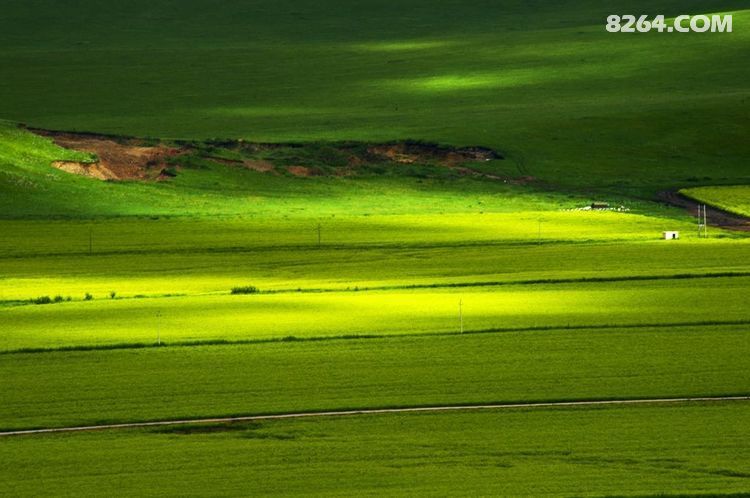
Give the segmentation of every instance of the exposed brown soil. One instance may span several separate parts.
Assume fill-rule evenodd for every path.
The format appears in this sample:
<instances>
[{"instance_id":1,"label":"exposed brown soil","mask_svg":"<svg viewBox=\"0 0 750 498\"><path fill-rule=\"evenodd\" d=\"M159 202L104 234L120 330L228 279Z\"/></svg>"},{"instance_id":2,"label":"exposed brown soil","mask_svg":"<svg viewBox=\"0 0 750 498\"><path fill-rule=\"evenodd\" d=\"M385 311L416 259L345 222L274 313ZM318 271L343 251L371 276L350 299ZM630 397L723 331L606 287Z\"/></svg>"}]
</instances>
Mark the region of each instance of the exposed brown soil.
<instances>
[{"instance_id":1,"label":"exposed brown soil","mask_svg":"<svg viewBox=\"0 0 750 498\"><path fill-rule=\"evenodd\" d=\"M246 160L242 162L243 166L249 169L260 172L265 173L276 173L274 166L271 162L264 160Z\"/></svg>"},{"instance_id":2,"label":"exposed brown soil","mask_svg":"<svg viewBox=\"0 0 750 498\"><path fill-rule=\"evenodd\" d=\"M470 168L468 163L504 159L501 155L490 149L481 147L468 147L458 148L414 141L385 143L367 146L354 142L333 143L325 146L324 152L319 152L318 145L306 150L304 144L284 144L254 143L237 140L210 141L204 142L179 141L166 144L134 138L85 133L61 132L31 129L35 133L51 138L59 146L96 155L96 161L90 162L54 161L51 166L70 173L110 181L135 180L168 180L176 175L173 158L183 155L197 153L202 159L225 165L245 168L264 173L277 175L285 171L297 177L321 176L327 174L338 176L354 176L369 166L392 164L436 165L452 169L462 176L471 176L512 183L530 183L534 178L514 178L494 175ZM238 152L242 155L259 155L272 158L227 159L216 155L219 150ZM343 157L345 165L328 165L326 154L330 155L332 163L340 162ZM287 163L288 158L298 156L300 162ZM281 159L275 164L276 154ZM309 153L310 163L306 164Z\"/></svg>"},{"instance_id":3,"label":"exposed brown soil","mask_svg":"<svg viewBox=\"0 0 750 498\"><path fill-rule=\"evenodd\" d=\"M208 160L221 164L242 167L255 171L265 173L278 174L273 164L269 161L259 159L237 160L213 157L209 157Z\"/></svg>"},{"instance_id":4,"label":"exposed brown soil","mask_svg":"<svg viewBox=\"0 0 750 498\"><path fill-rule=\"evenodd\" d=\"M117 175L108 168L98 163L90 163L71 161L53 161L51 166L68 173L95 178L102 180L113 180L118 179Z\"/></svg>"},{"instance_id":5,"label":"exposed brown soil","mask_svg":"<svg viewBox=\"0 0 750 498\"><path fill-rule=\"evenodd\" d=\"M411 164L428 161L446 166L453 167L471 161L487 161L493 159L501 159L500 155L489 149L477 147L455 148L442 147L430 144L412 143L402 143L375 145L368 148L368 153L396 163Z\"/></svg>"},{"instance_id":6,"label":"exposed brown soil","mask_svg":"<svg viewBox=\"0 0 750 498\"><path fill-rule=\"evenodd\" d=\"M38 130L33 130L38 133L49 137L59 146L66 148L89 153L96 154L98 161L87 163L64 161L54 161L52 166L70 173L106 180L156 180L165 179L171 176L166 171L168 159L184 152L184 150L163 145L147 146L136 139L122 139L97 135L50 132Z\"/></svg>"},{"instance_id":7,"label":"exposed brown soil","mask_svg":"<svg viewBox=\"0 0 750 498\"><path fill-rule=\"evenodd\" d=\"M324 173L316 168L312 168L304 166L296 165L291 166L287 166L286 169L289 173L295 176L302 177L320 176Z\"/></svg>"},{"instance_id":8,"label":"exposed brown soil","mask_svg":"<svg viewBox=\"0 0 750 498\"><path fill-rule=\"evenodd\" d=\"M741 231L750 231L750 218L733 213L728 212L712 206L707 205L706 210L708 225L725 229ZM678 192L666 191L658 194L658 198L662 201L670 205L682 208L697 218L699 202L683 195Z\"/></svg>"}]
</instances>

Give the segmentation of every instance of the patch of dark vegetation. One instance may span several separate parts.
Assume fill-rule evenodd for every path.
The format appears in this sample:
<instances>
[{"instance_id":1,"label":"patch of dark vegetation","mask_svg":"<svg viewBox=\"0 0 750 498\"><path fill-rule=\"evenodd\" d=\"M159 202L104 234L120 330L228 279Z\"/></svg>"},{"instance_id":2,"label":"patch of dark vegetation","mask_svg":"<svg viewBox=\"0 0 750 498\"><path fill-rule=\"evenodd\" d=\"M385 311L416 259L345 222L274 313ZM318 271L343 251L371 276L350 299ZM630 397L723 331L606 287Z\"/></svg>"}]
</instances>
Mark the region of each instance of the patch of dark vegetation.
<instances>
[{"instance_id":1,"label":"patch of dark vegetation","mask_svg":"<svg viewBox=\"0 0 750 498\"><path fill-rule=\"evenodd\" d=\"M41 296L27 301L32 304L41 305L66 302L65 301L69 302L73 299L70 296L64 297L60 295L57 295L52 298L49 296Z\"/></svg>"},{"instance_id":2,"label":"patch of dark vegetation","mask_svg":"<svg viewBox=\"0 0 750 498\"><path fill-rule=\"evenodd\" d=\"M250 294L254 294L259 293L259 289L254 286L240 286L231 288L231 294L233 295Z\"/></svg>"},{"instance_id":3,"label":"patch of dark vegetation","mask_svg":"<svg viewBox=\"0 0 750 498\"><path fill-rule=\"evenodd\" d=\"M265 427L259 422L244 421L240 422L203 423L194 423L171 425L154 429L151 431L161 434L190 435L219 434L235 434L244 439L271 440L293 440L297 438L294 434L284 433L274 433L265 431Z\"/></svg>"},{"instance_id":4,"label":"patch of dark vegetation","mask_svg":"<svg viewBox=\"0 0 750 498\"><path fill-rule=\"evenodd\" d=\"M228 422L226 423L208 423L204 424L196 423L191 423L165 426L152 429L152 432L164 434L177 434L181 435L204 434L224 433L257 430L261 428L262 424L254 422Z\"/></svg>"},{"instance_id":5,"label":"patch of dark vegetation","mask_svg":"<svg viewBox=\"0 0 750 498\"><path fill-rule=\"evenodd\" d=\"M597 277L564 278L550 279L534 279L502 281L470 282L419 284L384 286L334 288L297 288L292 290L286 289L264 291L263 294L273 294L293 292L302 293L325 293L371 291L453 288L492 287L524 285L545 285L587 283L598 283L638 281L701 279L750 277L750 272L735 271L735 272L694 273L659 275L640 275Z\"/></svg>"}]
</instances>

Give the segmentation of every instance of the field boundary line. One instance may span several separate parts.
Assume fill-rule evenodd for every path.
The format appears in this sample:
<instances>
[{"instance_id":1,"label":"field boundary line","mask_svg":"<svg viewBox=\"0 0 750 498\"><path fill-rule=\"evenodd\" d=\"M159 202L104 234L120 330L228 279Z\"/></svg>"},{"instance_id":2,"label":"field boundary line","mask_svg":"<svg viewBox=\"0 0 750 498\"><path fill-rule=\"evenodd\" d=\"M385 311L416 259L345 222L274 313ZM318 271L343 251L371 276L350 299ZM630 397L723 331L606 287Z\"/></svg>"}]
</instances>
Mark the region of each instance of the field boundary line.
<instances>
[{"instance_id":1,"label":"field boundary line","mask_svg":"<svg viewBox=\"0 0 750 498\"><path fill-rule=\"evenodd\" d=\"M463 405L440 405L391 408L368 408L345 410L298 412L275 414L203 418L197 419L182 419L94 425L17 430L0 432L0 437L62 433L88 432L109 430L188 425L194 424L198 425L277 420L328 417L338 417L387 414L493 410L535 408L576 407L618 405L663 404L702 402L750 401L750 395L742 396L655 398L632 399L594 400L511 403L498 403Z\"/></svg>"},{"instance_id":2,"label":"field boundary line","mask_svg":"<svg viewBox=\"0 0 750 498\"><path fill-rule=\"evenodd\" d=\"M305 336L286 336L250 339L213 339L152 343L139 342L135 343L85 344L70 346L46 347L27 347L16 349L0 350L0 356L10 355L110 351L142 349L158 349L192 347L229 346L250 346L287 343L311 343L335 341L366 340L466 336L512 333L529 333L577 331L599 331L624 329L660 329L702 327L726 327L750 325L750 319L741 320L649 323L603 324L559 325L477 329L464 330L463 332L446 330L430 332L400 332L372 334L365 334Z\"/></svg>"}]
</instances>

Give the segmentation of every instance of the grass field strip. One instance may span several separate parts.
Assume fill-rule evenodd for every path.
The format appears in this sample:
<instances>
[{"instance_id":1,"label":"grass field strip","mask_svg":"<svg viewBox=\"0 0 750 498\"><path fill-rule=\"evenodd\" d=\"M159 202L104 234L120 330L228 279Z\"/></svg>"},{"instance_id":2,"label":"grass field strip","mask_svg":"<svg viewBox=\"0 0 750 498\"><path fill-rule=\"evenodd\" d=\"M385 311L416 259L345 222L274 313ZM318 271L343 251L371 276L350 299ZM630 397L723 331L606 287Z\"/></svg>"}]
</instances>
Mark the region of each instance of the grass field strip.
<instances>
[{"instance_id":1,"label":"grass field strip","mask_svg":"<svg viewBox=\"0 0 750 498\"><path fill-rule=\"evenodd\" d=\"M419 283L398 285L330 287L302 287L265 290L260 289L252 293L268 295L307 293L334 293L403 290L472 288L536 285L613 283L618 282L700 279L738 278L750 276L750 271L732 271L730 272L683 273L659 275L642 274L638 275L618 275L602 277L586 277L485 281L429 283ZM229 295L232 291L217 291L213 292L160 294L118 297L117 300L130 299L143 299L156 298L163 299L196 296ZM0 300L0 307L7 306L15 306L34 305L33 298L26 300L13 299L9 300Z\"/></svg>"},{"instance_id":2,"label":"grass field strip","mask_svg":"<svg viewBox=\"0 0 750 498\"><path fill-rule=\"evenodd\" d=\"M462 405L423 406L394 408L368 408L355 410L289 413L230 417L219 417L198 419L167 420L69 427L47 428L0 432L0 437L95 431L197 424L214 424L322 417L338 417L362 415L375 415L409 413L490 410L533 408L580 407L619 405L661 404L723 402L731 401L735 402L750 401L750 396L723 396L719 397L692 397L641 399L568 401L500 404Z\"/></svg>"},{"instance_id":3,"label":"grass field strip","mask_svg":"<svg viewBox=\"0 0 750 498\"><path fill-rule=\"evenodd\" d=\"M470 330L465 330L461 332L445 331L412 333L406 332L395 334L359 334L332 336L316 336L304 337L290 336L274 338L241 339L237 340L225 339L213 339L190 341L181 341L153 343L140 342L93 345L81 345L41 348L25 348L6 350L0 350L1 355L53 353L79 351L101 351L131 349L182 347L221 346L256 345L290 342L320 342L377 339L393 339L411 337L434 337L527 332L578 331L589 330L670 328L750 325L750 320L714 320L712 321L657 323L605 324L583 325L561 325L497 328Z\"/></svg>"}]
</instances>

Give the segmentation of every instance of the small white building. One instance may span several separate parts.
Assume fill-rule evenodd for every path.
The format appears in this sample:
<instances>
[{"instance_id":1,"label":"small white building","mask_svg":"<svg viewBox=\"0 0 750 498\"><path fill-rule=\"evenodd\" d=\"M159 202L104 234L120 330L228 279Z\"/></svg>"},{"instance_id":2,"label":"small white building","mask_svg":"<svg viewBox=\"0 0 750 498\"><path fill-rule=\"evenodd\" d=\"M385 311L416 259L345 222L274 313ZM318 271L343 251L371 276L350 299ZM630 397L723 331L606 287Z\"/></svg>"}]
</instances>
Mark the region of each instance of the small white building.
<instances>
[{"instance_id":1,"label":"small white building","mask_svg":"<svg viewBox=\"0 0 750 498\"><path fill-rule=\"evenodd\" d=\"M679 232L677 231L664 231L663 234L663 239L668 240L678 240L679 238Z\"/></svg>"}]
</instances>

